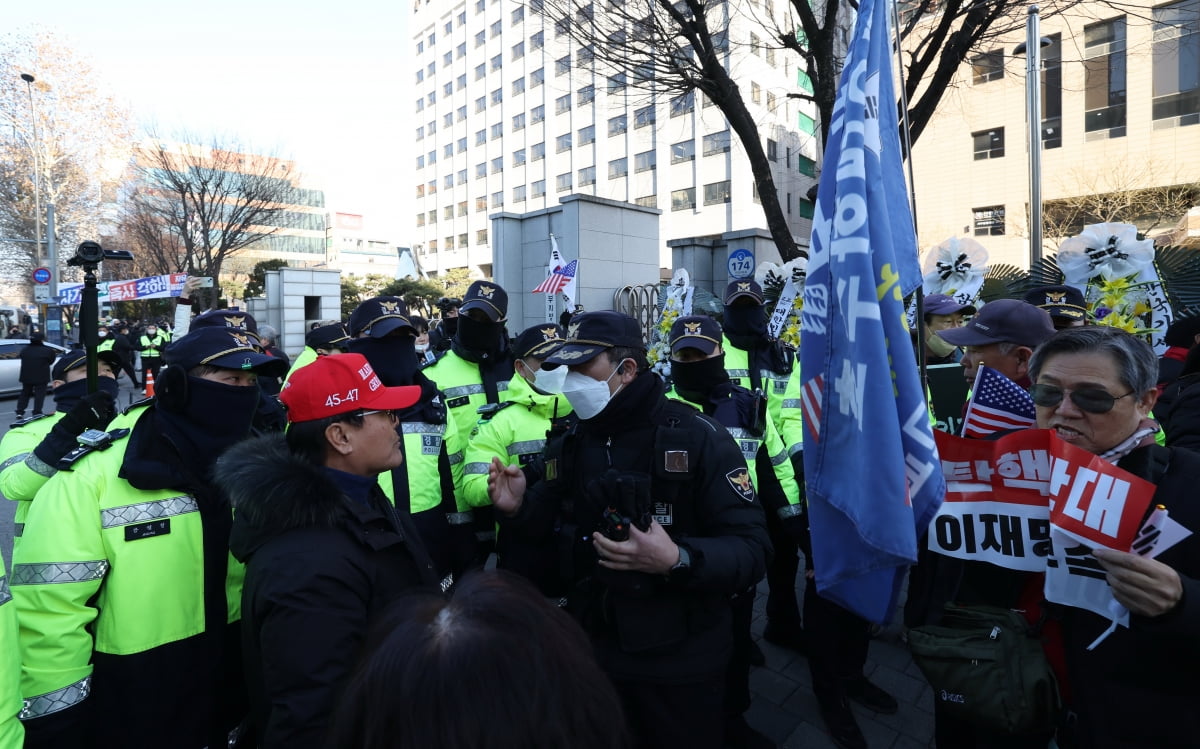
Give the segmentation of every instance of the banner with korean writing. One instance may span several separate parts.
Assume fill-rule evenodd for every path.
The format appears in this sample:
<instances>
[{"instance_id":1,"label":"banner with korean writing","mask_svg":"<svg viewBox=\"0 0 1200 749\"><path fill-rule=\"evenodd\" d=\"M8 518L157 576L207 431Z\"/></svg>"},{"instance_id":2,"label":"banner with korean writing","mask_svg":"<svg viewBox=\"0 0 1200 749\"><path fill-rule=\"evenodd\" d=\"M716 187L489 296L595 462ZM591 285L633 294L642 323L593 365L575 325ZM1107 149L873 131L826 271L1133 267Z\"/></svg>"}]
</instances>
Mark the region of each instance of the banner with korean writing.
<instances>
[{"instance_id":1,"label":"banner with korean writing","mask_svg":"<svg viewBox=\"0 0 1200 749\"><path fill-rule=\"evenodd\" d=\"M180 296L183 284L188 275L180 273L154 276L130 280L101 282L97 284L98 298L100 302L115 302L142 299L176 297ZM83 284L63 284L59 286L60 304L68 305L79 304L82 298Z\"/></svg>"},{"instance_id":2,"label":"banner with korean writing","mask_svg":"<svg viewBox=\"0 0 1200 749\"><path fill-rule=\"evenodd\" d=\"M928 534L929 549L956 558L987 562L1011 569L1047 573L1045 591L1049 600L1091 610L1106 616L1111 597L1102 567L1090 552L1095 546L1129 552L1148 512L1156 486L1121 469L1098 456L1059 440L1050 430L1029 429L993 441L958 438L941 432L935 433L948 491Z\"/></svg>"}]
</instances>

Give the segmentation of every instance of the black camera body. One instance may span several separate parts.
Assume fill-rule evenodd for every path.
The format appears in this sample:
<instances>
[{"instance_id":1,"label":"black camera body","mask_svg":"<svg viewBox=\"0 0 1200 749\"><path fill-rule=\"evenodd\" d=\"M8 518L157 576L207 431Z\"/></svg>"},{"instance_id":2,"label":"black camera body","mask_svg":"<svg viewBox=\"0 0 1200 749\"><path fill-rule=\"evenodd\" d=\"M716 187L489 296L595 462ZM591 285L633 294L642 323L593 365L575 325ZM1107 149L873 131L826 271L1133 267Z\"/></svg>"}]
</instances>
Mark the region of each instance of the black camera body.
<instances>
[{"instance_id":1,"label":"black camera body","mask_svg":"<svg viewBox=\"0 0 1200 749\"><path fill-rule=\"evenodd\" d=\"M442 297L437 300L436 305L443 316L452 310L459 308L462 304L462 300L458 298Z\"/></svg>"},{"instance_id":2,"label":"black camera body","mask_svg":"<svg viewBox=\"0 0 1200 749\"><path fill-rule=\"evenodd\" d=\"M78 245L75 256L67 260L67 265L71 266L94 267L105 260L133 260L133 254L127 250L109 250L102 248L99 243L92 241L85 241Z\"/></svg>"}]
</instances>

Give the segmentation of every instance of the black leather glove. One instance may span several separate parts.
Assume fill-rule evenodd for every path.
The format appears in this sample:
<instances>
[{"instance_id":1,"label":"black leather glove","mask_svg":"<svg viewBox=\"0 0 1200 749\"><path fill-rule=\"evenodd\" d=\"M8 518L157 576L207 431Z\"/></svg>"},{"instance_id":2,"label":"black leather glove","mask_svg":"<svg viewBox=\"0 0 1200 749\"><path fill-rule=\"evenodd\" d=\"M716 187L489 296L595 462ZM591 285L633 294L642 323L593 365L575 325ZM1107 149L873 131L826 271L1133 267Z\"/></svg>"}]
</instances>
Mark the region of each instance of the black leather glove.
<instances>
[{"instance_id":1,"label":"black leather glove","mask_svg":"<svg viewBox=\"0 0 1200 749\"><path fill-rule=\"evenodd\" d=\"M49 466L56 466L61 459L77 446L76 437L88 429L104 429L116 414L115 400L106 392L95 392L85 396L62 417L33 451L36 457Z\"/></svg>"}]
</instances>

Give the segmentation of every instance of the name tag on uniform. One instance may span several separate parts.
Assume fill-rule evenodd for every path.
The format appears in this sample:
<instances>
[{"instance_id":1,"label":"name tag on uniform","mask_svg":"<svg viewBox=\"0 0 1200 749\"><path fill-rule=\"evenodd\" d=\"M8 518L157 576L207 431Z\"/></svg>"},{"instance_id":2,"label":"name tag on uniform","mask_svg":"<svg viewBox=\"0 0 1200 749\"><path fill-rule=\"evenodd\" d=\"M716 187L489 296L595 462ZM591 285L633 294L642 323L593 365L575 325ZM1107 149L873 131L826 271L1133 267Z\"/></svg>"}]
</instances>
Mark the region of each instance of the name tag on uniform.
<instances>
[{"instance_id":1,"label":"name tag on uniform","mask_svg":"<svg viewBox=\"0 0 1200 749\"><path fill-rule=\"evenodd\" d=\"M655 502L653 510L653 519L660 525L666 526L673 524L673 503Z\"/></svg>"},{"instance_id":2,"label":"name tag on uniform","mask_svg":"<svg viewBox=\"0 0 1200 749\"><path fill-rule=\"evenodd\" d=\"M422 443L422 447L421 451L423 455L439 455L442 443L442 437L437 434L421 434Z\"/></svg>"},{"instance_id":3,"label":"name tag on uniform","mask_svg":"<svg viewBox=\"0 0 1200 749\"><path fill-rule=\"evenodd\" d=\"M748 461L755 459L757 452L757 444L755 441L747 440L740 440L739 445L745 459Z\"/></svg>"},{"instance_id":4,"label":"name tag on uniform","mask_svg":"<svg viewBox=\"0 0 1200 749\"><path fill-rule=\"evenodd\" d=\"M163 519L142 523L124 526L125 538L127 542L169 534L170 532L170 519Z\"/></svg>"},{"instance_id":5,"label":"name tag on uniform","mask_svg":"<svg viewBox=\"0 0 1200 749\"><path fill-rule=\"evenodd\" d=\"M787 381L783 380L776 380L773 384L773 389L776 394L784 394L786 391Z\"/></svg>"},{"instance_id":6,"label":"name tag on uniform","mask_svg":"<svg viewBox=\"0 0 1200 749\"><path fill-rule=\"evenodd\" d=\"M686 451L664 451L664 471L671 473L687 473L689 470L689 453Z\"/></svg>"},{"instance_id":7,"label":"name tag on uniform","mask_svg":"<svg viewBox=\"0 0 1200 749\"><path fill-rule=\"evenodd\" d=\"M451 399L446 402L447 407L452 408L460 407L469 404L470 396L464 396L452 399Z\"/></svg>"}]
</instances>

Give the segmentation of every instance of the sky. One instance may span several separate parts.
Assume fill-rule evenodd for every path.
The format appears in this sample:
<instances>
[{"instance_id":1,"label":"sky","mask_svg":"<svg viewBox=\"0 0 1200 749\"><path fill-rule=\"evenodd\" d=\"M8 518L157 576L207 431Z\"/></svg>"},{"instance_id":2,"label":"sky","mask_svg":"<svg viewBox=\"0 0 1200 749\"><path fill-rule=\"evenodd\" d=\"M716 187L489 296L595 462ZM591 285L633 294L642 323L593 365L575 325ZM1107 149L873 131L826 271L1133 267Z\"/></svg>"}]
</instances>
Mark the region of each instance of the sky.
<instances>
[{"instance_id":1,"label":"sky","mask_svg":"<svg viewBox=\"0 0 1200 749\"><path fill-rule=\"evenodd\" d=\"M365 215L367 232L397 244L406 244L411 186L411 83L406 59L412 47L407 32L409 0L292 0L209 0L191 5L140 0L57 0L42 2L24 1L5 8L5 27L13 32L36 25L68 35L76 53L91 63L103 85L130 107L138 123L169 135L185 130L205 137L225 134L256 150L294 159L311 186L325 190L327 208Z\"/></svg>"}]
</instances>

